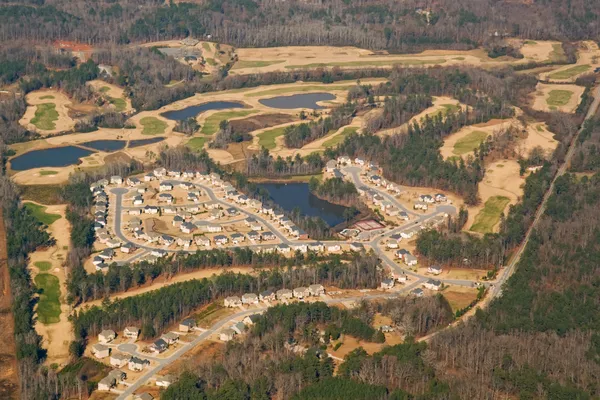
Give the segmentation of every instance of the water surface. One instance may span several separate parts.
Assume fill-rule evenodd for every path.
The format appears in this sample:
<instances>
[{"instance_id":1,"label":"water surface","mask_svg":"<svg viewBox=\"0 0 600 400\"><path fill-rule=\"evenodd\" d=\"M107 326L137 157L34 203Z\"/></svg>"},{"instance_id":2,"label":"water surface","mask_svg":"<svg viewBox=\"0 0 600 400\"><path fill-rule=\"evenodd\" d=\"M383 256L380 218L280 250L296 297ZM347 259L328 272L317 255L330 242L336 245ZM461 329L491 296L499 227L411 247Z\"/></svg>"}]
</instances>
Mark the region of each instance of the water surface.
<instances>
[{"instance_id":1,"label":"water surface","mask_svg":"<svg viewBox=\"0 0 600 400\"><path fill-rule=\"evenodd\" d=\"M206 111L213 110L218 110L238 108L243 108L244 106L241 102L223 101L215 101L198 105L190 106L180 110L168 111L161 114L161 116L170 120L183 120L194 117Z\"/></svg>"},{"instance_id":2,"label":"water surface","mask_svg":"<svg viewBox=\"0 0 600 400\"><path fill-rule=\"evenodd\" d=\"M108 152L120 150L124 148L127 142L123 140L96 140L98 141L93 141L81 143L82 146L88 147L99 151Z\"/></svg>"},{"instance_id":3,"label":"water surface","mask_svg":"<svg viewBox=\"0 0 600 400\"><path fill-rule=\"evenodd\" d=\"M88 156L95 152L74 146L64 146L66 147L61 147L30 151L14 158L11 161L11 169L18 171L46 167L63 167L79 163L81 158Z\"/></svg>"},{"instance_id":4,"label":"water surface","mask_svg":"<svg viewBox=\"0 0 600 400\"><path fill-rule=\"evenodd\" d=\"M336 98L333 94L327 93L308 93L306 94L297 94L289 96L279 96L271 98L258 100L260 103L271 108L286 109L304 108L313 109L323 109L327 108L317 104L316 102L333 100Z\"/></svg>"},{"instance_id":5,"label":"water surface","mask_svg":"<svg viewBox=\"0 0 600 400\"><path fill-rule=\"evenodd\" d=\"M343 214L346 209L344 206L334 204L318 198L311 193L307 183L290 183L286 184L278 183L267 183L257 185L267 190L274 202L278 204L286 211L290 212L296 207L300 208L302 214L309 216L314 216L321 217L330 226L334 226L345 221Z\"/></svg>"},{"instance_id":6,"label":"water surface","mask_svg":"<svg viewBox=\"0 0 600 400\"><path fill-rule=\"evenodd\" d=\"M128 147L131 148L138 147L151 144L157 143L162 141L166 138L162 137L155 137L147 139L130 140L129 145Z\"/></svg>"}]
</instances>

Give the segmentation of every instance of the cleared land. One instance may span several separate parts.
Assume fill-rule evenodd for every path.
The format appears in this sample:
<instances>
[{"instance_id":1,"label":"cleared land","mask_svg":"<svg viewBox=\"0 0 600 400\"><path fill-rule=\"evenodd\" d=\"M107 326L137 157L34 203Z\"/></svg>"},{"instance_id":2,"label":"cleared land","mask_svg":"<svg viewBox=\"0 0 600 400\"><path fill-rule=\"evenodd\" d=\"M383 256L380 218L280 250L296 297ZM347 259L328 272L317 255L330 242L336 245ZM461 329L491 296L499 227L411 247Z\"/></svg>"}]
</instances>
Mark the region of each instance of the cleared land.
<instances>
[{"instance_id":1,"label":"cleared land","mask_svg":"<svg viewBox=\"0 0 600 400\"><path fill-rule=\"evenodd\" d=\"M478 292L477 289L471 288L452 286L442 292L442 294L446 299L450 305L453 312L463 309L471 304L477 297Z\"/></svg>"},{"instance_id":2,"label":"cleared land","mask_svg":"<svg viewBox=\"0 0 600 400\"><path fill-rule=\"evenodd\" d=\"M324 142L323 145L326 149L328 147L332 147L336 146L344 141L345 137L349 135L357 132L358 128L356 127L347 127L341 132L329 139Z\"/></svg>"},{"instance_id":3,"label":"cleared land","mask_svg":"<svg viewBox=\"0 0 600 400\"><path fill-rule=\"evenodd\" d=\"M54 130L56 127L55 121L59 120L58 119L58 112L56 111L56 107L54 103L44 103L36 106L35 117L30 121L34 125L39 129L44 130Z\"/></svg>"},{"instance_id":4,"label":"cleared land","mask_svg":"<svg viewBox=\"0 0 600 400\"><path fill-rule=\"evenodd\" d=\"M489 134L483 131L476 130L471 132L462 138L457 141L454 145L453 154L458 155L462 155L473 151L486 139Z\"/></svg>"},{"instance_id":5,"label":"cleared land","mask_svg":"<svg viewBox=\"0 0 600 400\"><path fill-rule=\"evenodd\" d=\"M166 122L162 121L155 117L145 117L140 119L140 123L143 127L142 133L146 135L154 135L163 134L168 126Z\"/></svg>"},{"instance_id":6,"label":"cleared land","mask_svg":"<svg viewBox=\"0 0 600 400\"><path fill-rule=\"evenodd\" d=\"M581 97L585 89L584 87L572 84L550 84L538 83L534 95L532 107L537 110L544 111L558 111L572 113L576 110L581 100Z\"/></svg>"},{"instance_id":7,"label":"cleared land","mask_svg":"<svg viewBox=\"0 0 600 400\"><path fill-rule=\"evenodd\" d=\"M28 202L23 205L28 208L37 219L44 224L50 226L56 221L62 217L57 214L51 214L46 212L47 207L40 205Z\"/></svg>"},{"instance_id":8,"label":"cleared land","mask_svg":"<svg viewBox=\"0 0 600 400\"><path fill-rule=\"evenodd\" d=\"M36 310L38 320L44 324L50 324L59 322L61 310L60 301L60 293L59 280L56 276L46 273L39 273L34 279L35 284L40 292L39 299Z\"/></svg>"},{"instance_id":9,"label":"cleared land","mask_svg":"<svg viewBox=\"0 0 600 400\"><path fill-rule=\"evenodd\" d=\"M235 70L235 69L252 68L259 68L266 67L271 65L278 64L284 62L284 60L244 60L236 62L232 69Z\"/></svg>"},{"instance_id":10,"label":"cleared land","mask_svg":"<svg viewBox=\"0 0 600 400\"><path fill-rule=\"evenodd\" d=\"M276 138L283 135L285 131L285 127L276 128L271 130L265 131L257 135L259 139L259 146L264 147L270 150L274 149L276 146Z\"/></svg>"},{"instance_id":11,"label":"cleared land","mask_svg":"<svg viewBox=\"0 0 600 400\"><path fill-rule=\"evenodd\" d=\"M258 110L244 110L240 111L232 111L218 112L211 115L206 118L202 127L200 133L207 135L212 135L218 131L220 122L224 120L229 120L233 118L239 118L247 116L258 112Z\"/></svg>"},{"instance_id":12,"label":"cleared land","mask_svg":"<svg viewBox=\"0 0 600 400\"><path fill-rule=\"evenodd\" d=\"M500 221L500 216L510 201L509 197L499 196L493 196L486 201L484 207L475 218L475 221L471 227L471 230L480 233L491 233L496 225Z\"/></svg>"},{"instance_id":13,"label":"cleared land","mask_svg":"<svg viewBox=\"0 0 600 400\"><path fill-rule=\"evenodd\" d=\"M389 60L367 61L355 61L339 62L317 63L313 63L301 65L288 65L284 67L287 69L302 69L326 67L350 67L373 66L387 66L402 65L409 66L432 65L438 65L443 64L447 61L441 57L437 59L397 59Z\"/></svg>"}]
</instances>

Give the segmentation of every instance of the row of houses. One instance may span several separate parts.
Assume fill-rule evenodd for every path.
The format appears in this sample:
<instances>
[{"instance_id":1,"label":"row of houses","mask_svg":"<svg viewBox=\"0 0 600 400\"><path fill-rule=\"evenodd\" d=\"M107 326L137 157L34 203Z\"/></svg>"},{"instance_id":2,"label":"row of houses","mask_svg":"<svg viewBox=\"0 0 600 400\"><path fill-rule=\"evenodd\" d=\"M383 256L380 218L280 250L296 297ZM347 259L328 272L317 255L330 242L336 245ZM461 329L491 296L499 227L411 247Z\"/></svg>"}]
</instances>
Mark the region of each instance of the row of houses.
<instances>
[{"instance_id":1,"label":"row of houses","mask_svg":"<svg viewBox=\"0 0 600 400\"><path fill-rule=\"evenodd\" d=\"M259 301L265 302L269 302L277 300L288 300L293 298L302 299L312 296L319 297L325 293L325 288L320 284L314 284L307 287L298 287L292 290L290 289L281 289L276 291L266 290L257 295L253 293L246 293L241 298L237 296L230 296L225 299L224 304L227 307L237 307L243 305L259 304Z\"/></svg>"}]
</instances>

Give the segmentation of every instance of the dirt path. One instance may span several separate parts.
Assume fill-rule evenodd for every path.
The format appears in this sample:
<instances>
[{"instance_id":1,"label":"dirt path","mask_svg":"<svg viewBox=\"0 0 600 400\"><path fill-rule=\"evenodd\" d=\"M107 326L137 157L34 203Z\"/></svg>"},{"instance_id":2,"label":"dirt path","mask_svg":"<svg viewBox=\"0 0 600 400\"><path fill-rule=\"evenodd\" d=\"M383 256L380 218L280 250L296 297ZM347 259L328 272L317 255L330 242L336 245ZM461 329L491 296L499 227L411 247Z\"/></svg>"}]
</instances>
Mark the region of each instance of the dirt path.
<instances>
[{"instance_id":1,"label":"dirt path","mask_svg":"<svg viewBox=\"0 0 600 400\"><path fill-rule=\"evenodd\" d=\"M16 348L14 334L14 322L12 310L11 311L12 298L8 265L7 258L8 258L7 249L6 234L2 211L2 207L0 207L0 313L0 326L2 327L0 335L0 398L5 399L19 399L19 385L18 370L16 356Z\"/></svg>"},{"instance_id":2,"label":"dirt path","mask_svg":"<svg viewBox=\"0 0 600 400\"><path fill-rule=\"evenodd\" d=\"M62 218L58 220L48 227L48 233L57 241L54 246L36 251L30 254L30 263L29 267L32 273L32 278L42 271L35 265L38 262L48 262L52 265L49 270L43 272L51 274L57 277L59 281L61 293L61 312L59 322L47 325L37 322L35 326L36 331L43 337L43 345L48 351L46 363L49 365L55 363L59 365L65 365L69 359L69 343L74 340L74 336L71 325L68 319L70 312L70 307L66 303L66 274L63 264L66 259L70 243L70 226L65 217L66 205L55 205L51 206L47 206L46 213L59 214Z\"/></svg>"}]
</instances>

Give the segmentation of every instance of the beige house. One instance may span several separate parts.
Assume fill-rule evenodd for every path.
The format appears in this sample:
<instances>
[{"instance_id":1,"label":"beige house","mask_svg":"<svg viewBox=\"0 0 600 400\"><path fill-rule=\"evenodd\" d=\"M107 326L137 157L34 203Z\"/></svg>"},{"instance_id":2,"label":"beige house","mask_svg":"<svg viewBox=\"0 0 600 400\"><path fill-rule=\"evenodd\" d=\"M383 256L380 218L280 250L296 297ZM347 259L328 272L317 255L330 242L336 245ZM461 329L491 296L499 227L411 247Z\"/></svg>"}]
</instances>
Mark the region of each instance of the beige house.
<instances>
[{"instance_id":1,"label":"beige house","mask_svg":"<svg viewBox=\"0 0 600 400\"><path fill-rule=\"evenodd\" d=\"M92 353L96 358L100 359L108 357L110 354L110 349L106 346L102 344L98 343L99 344L94 344L92 347Z\"/></svg>"},{"instance_id":2,"label":"beige house","mask_svg":"<svg viewBox=\"0 0 600 400\"><path fill-rule=\"evenodd\" d=\"M105 344L110 342L116 338L116 333L112 330L103 330L98 336L98 341L101 343Z\"/></svg>"}]
</instances>

